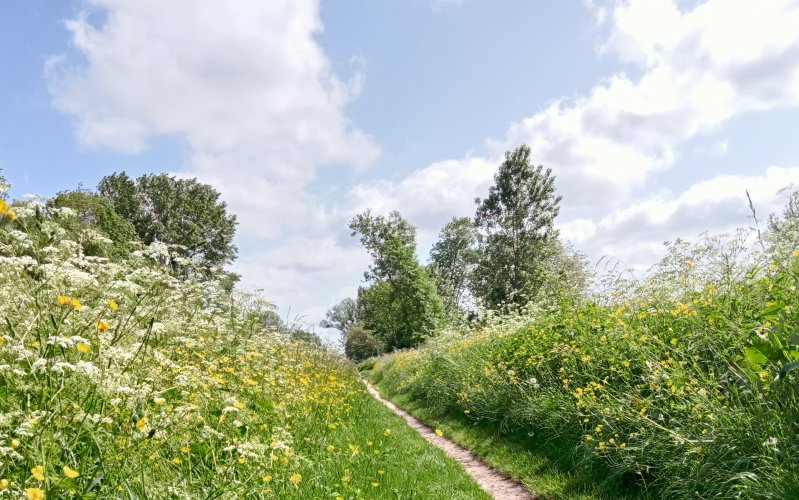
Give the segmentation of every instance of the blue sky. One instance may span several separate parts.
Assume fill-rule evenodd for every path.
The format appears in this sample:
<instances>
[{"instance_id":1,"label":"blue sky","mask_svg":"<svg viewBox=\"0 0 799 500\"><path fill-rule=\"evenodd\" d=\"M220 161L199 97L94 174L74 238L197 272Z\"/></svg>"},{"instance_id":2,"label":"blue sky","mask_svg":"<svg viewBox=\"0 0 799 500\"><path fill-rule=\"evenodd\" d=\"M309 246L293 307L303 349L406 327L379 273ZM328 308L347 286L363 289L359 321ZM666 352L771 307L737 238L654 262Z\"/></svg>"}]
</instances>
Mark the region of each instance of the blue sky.
<instances>
[{"instance_id":1,"label":"blue sky","mask_svg":"<svg viewBox=\"0 0 799 500\"><path fill-rule=\"evenodd\" d=\"M472 215L474 197L484 195L504 151L528 142L538 161L554 169L564 201L559 226L563 235L592 259L611 254L630 266L646 266L660 257L662 241L748 225L744 189L749 189L762 213L777 211L785 199L777 191L799 180L799 150L794 139L799 119L799 1L779 0L490 1L486 0L293 0L217 2L213 0L4 0L0 7L0 165L17 198L30 193L49 195L81 184L92 188L104 174L124 170L133 175L161 171L196 177L215 186L240 218L238 270L246 287L259 287L286 312L316 322L328 307L356 291L368 258L349 236L345 223L353 214L370 206L380 212L399 208L419 229L419 252L423 260L440 227L452 216Z\"/></svg>"}]
</instances>

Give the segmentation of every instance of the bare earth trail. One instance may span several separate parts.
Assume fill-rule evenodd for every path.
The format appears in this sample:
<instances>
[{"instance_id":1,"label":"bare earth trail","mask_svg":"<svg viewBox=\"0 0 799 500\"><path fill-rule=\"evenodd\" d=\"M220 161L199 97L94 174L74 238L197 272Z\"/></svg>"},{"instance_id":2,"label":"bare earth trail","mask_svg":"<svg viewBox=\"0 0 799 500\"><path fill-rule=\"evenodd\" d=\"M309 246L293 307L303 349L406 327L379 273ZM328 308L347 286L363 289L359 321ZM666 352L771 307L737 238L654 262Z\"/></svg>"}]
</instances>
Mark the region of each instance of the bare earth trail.
<instances>
[{"instance_id":1,"label":"bare earth trail","mask_svg":"<svg viewBox=\"0 0 799 500\"><path fill-rule=\"evenodd\" d=\"M437 435L434 430L424 424L409 413L403 410L390 401L382 397L375 387L364 380L368 390L372 396L405 420L408 425L415 430L427 440L460 463L469 475L473 477L478 484L496 500L534 500L538 497L533 495L520 483L496 471L481 460L471 451L448 439Z\"/></svg>"}]
</instances>

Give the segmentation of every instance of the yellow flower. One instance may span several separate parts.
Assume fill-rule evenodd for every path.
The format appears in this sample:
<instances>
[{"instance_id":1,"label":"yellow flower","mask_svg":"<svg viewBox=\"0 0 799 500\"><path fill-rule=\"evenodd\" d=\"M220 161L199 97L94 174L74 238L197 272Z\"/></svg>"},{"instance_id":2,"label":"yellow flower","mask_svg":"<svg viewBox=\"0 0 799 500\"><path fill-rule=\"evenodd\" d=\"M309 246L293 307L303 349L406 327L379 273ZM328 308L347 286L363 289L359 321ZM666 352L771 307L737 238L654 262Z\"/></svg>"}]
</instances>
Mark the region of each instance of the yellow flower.
<instances>
[{"instance_id":1,"label":"yellow flower","mask_svg":"<svg viewBox=\"0 0 799 500\"><path fill-rule=\"evenodd\" d=\"M43 489L37 488L27 488L25 491L28 500L45 500L45 494Z\"/></svg>"},{"instance_id":2,"label":"yellow flower","mask_svg":"<svg viewBox=\"0 0 799 500\"><path fill-rule=\"evenodd\" d=\"M166 401L164 398L158 397L153 400L155 404L159 405L163 405Z\"/></svg>"},{"instance_id":3,"label":"yellow flower","mask_svg":"<svg viewBox=\"0 0 799 500\"><path fill-rule=\"evenodd\" d=\"M377 482L372 482L371 485L375 488L379 487L379 483Z\"/></svg>"},{"instance_id":4,"label":"yellow flower","mask_svg":"<svg viewBox=\"0 0 799 500\"><path fill-rule=\"evenodd\" d=\"M79 342L76 346L76 347L80 352L85 353L89 352L91 349L90 345L84 342Z\"/></svg>"},{"instance_id":5,"label":"yellow flower","mask_svg":"<svg viewBox=\"0 0 799 500\"><path fill-rule=\"evenodd\" d=\"M243 410L244 409L246 405L242 402L237 401L233 403L233 405L234 407L239 410Z\"/></svg>"},{"instance_id":6,"label":"yellow flower","mask_svg":"<svg viewBox=\"0 0 799 500\"><path fill-rule=\"evenodd\" d=\"M335 450L335 446L333 445L329 445L326 447L326 451L329 453L331 453Z\"/></svg>"},{"instance_id":7,"label":"yellow flower","mask_svg":"<svg viewBox=\"0 0 799 500\"><path fill-rule=\"evenodd\" d=\"M796 250L792 253L793 257L799 257L799 250Z\"/></svg>"},{"instance_id":8,"label":"yellow flower","mask_svg":"<svg viewBox=\"0 0 799 500\"><path fill-rule=\"evenodd\" d=\"M185 454L189 454L190 452L190 448L185 446L181 448L181 451Z\"/></svg>"},{"instance_id":9,"label":"yellow flower","mask_svg":"<svg viewBox=\"0 0 799 500\"><path fill-rule=\"evenodd\" d=\"M8 479L3 479L1 480L0 481L0 491L5 490L9 488L10 483Z\"/></svg>"},{"instance_id":10,"label":"yellow flower","mask_svg":"<svg viewBox=\"0 0 799 500\"><path fill-rule=\"evenodd\" d=\"M678 339L674 338L673 337L670 341L671 345L677 345L678 341Z\"/></svg>"},{"instance_id":11,"label":"yellow flower","mask_svg":"<svg viewBox=\"0 0 799 500\"><path fill-rule=\"evenodd\" d=\"M43 481L45 479L44 472L44 467L40 465L38 465L31 469L31 473L35 479L39 481Z\"/></svg>"},{"instance_id":12,"label":"yellow flower","mask_svg":"<svg viewBox=\"0 0 799 500\"><path fill-rule=\"evenodd\" d=\"M183 463L183 461L180 457L176 457L172 459L172 463L176 465L179 465Z\"/></svg>"},{"instance_id":13,"label":"yellow flower","mask_svg":"<svg viewBox=\"0 0 799 500\"><path fill-rule=\"evenodd\" d=\"M140 430L144 430L146 427L148 423L148 419L147 417L143 417L136 422L136 427Z\"/></svg>"},{"instance_id":14,"label":"yellow flower","mask_svg":"<svg viewBox=\"0 0 799 500\"><path fill-rule=\"evenodd\" d=\"M392 430L390 429L386 429L383 434L385 435L383 436L390 436L392 434Z\"/></svg>"},{"instance_id":15,"label":"yellow flower","mask_svg":"<svg viewBox=\"0 0 799 500\"><path fill-rule=\"evenodd\" d=\"M353 455L357 455L360 453L360 449L359 446L353 444L349 444L348 447L352 453Z\"/></svg>"},{"instance_id":16,"label":"yellow flower","mask_svg":"<svg viewBox=\"0 0 799 500\"><path fill-rule=\"evenodd\" d=\"M98 322L97 320L96 326L97 330L101 332L104 332L108 330L110 325L107 322L103 320L99 320Z\"/></svg>"},{"instance_id":17,"label":"yellow flower","mask_svg":"<svg viewBox=\"0 0 799 500\"><path fill-rule=\"evenodd\" d=\"M271 475L264 475L262 478L262 479L264 483L268 483L272 481L272 479L273 479Z\"/></svg>"},{"instance_id":18,"label":"yellow flower","mask_svg":"<svg viewBox=\"0 0 799 500\"><path fill-rule=\"evenodd\" d=\"M119 307L118 303L113 299L109 299L108 302L108 306L112 311L116 311Z\"/></svg>"},{"instance_id":19,"label":"yellow flower","mask_svg":"<svg viewBox=\"0 0 799 500\"><path fill-rule=\"evenodd\" d=\"M11 208L5 200L0 200L0 214L4 214L6 212Z\"/></svg>"},{"instance_id":20,"label":"yellow flower","mask_svg":"<svg viewBox=\"0 0 799 500\"><path fill-rule=\"evenodd\" d=\"M66 477L70 479L74 479L79 477L80 473L76 470L73 469L66 465L64 465L63 468L63 472Z\"/></svg>"},{"instance_id":21,"label":"yellow flower","mask_svg":"<svg viewBox=\"0 0 799 500\"><path fill-rule=\"evenodd\" d=\"M63 305L68 305L70 301L69 297L62 295L59 294L57 297L57 300L60 305L65 306Z\"/></svg>"},{"instance_id":22,"label":"yellow flower","mask_svg":"<svg viewBox=\"0 0 799 500\"><path fill-rule=\"evenodd\" d=\"M295 473L290 477L290 482L291 480L292 484L297 485L302 480L302 476L300 474L296 473Z\"/></svg>"},{"instance_id":23,"label":"yellow flower","mask_svg":"<svg viewBox=\"0 0 799 500\"><path fill-rule=\"evenodd\" d=\"M82 305L78 298L73 297L70 301L73 308L77 311L81 310L83 306Z\"/></svg>"},{"instance_id":24,"label":"yellow flower","mask_svg":"<svg viewBox=\"0 0 799 500\"><path fill-rule=\"evenodd\" d=\"M378 474L380 475L384 475L385 473L385 471L383 470L378 470Z\"/></svg>"},{"instance_id":25,"label":"yellow flower","mask_svg":"<svg viewBox=\"0 0 799 500\"><path fill-rule=\"evenodd\" d=\"M9 211L6 215L7 218L12 221L17 219L17 216L15 212L13 211Z\"/></svg>"},{"instance_id":26,"label":"yellow flower","mask_svg":"<svg viewBox=\"0 0 799 500\"><path fill-rule=\"evenodd\" d=\"M440 437L442 437L444 434L442 430L437 428L435 430L435 434Z\"/></svg>"}]
</instances>

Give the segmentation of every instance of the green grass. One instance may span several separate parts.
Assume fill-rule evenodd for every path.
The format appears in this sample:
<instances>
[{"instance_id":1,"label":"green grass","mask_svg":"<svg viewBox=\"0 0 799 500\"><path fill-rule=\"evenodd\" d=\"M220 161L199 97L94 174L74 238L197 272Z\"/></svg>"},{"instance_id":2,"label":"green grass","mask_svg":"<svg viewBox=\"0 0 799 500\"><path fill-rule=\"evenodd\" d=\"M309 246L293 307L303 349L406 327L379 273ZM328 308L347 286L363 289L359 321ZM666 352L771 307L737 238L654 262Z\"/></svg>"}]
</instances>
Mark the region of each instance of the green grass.
<instances>
[{"instance_id":1,"label":"green grass","mask_svg":"<svg viewBox=\"0 0 799 500\"><path fill-rule=\"evenodd\" d=\"M378 382L376 386L384 397L390 398L393 402L429 426L441 429L447 438L471 450L485 462L495 469L522 482L529 490L544 500L604 500L649 498L642 492L625 488L617 482L609 481L604 477L582 471L571 466L570 450L536 437L519 432L508 434L501 433L495 425L467 422L463 418L438 411L414 400L406 394L388 392L388 388ZM366 371L362 373L373 382L379 378L375 372Z\"/></svg>"},{"instance_id":2,"label":"green grass","mask_svg":"<svg viewBox=\"0 0 799 500\"><path fill-rule=\"evenodd\" d=\"M61 217L25 208L16 220L0 220L0 491L1 498L206 498L356 499L365 498L484 499L488 497L458 463L426 441L368 393L351 363L330 350L264 331L262 319L270 307L262 298L228 291L221 280L202 272L176 276L153 247L109 260L84 255L80 242L91 236L58 231Z\"/></svg>"}]
</instances>

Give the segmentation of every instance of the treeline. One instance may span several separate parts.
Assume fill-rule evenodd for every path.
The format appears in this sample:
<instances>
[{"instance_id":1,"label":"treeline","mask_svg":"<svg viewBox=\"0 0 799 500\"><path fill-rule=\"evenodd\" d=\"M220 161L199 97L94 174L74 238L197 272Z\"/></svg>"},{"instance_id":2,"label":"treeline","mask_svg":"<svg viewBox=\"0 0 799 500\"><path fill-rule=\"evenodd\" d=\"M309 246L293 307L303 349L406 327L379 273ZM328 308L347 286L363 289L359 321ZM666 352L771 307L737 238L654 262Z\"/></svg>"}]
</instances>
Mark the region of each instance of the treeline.
<instances>
[{"instance_id":1,"label":"treeline","mask_svg":"<svg viewBox=\"0 0 799 500\"><path fill-rule=\"evenodd\" d=\"M342 333L345 352L351 359L358 360L397 349L417 346L447 325L460 324L478 319L480 310L492 310L501 313L517 312L546 297L563 296L575 297L584 293L588 279L584 259L563 245L554 226L561 199L555 188L555 177L550 169L532 163L530 147L524 145L507 153L485 198L477 198L474 218L453 218L442 230L431 251L428 265L422 266L416 254L416 228L395 211L386 216L372 214L369 210L354 217L348 226L372 258L372 264L365 274L365 285L359 288L357 298L347 298L329 310L321 326L339 329Z\"/></svg>"}]
</instances>

